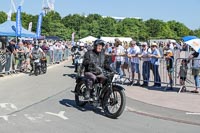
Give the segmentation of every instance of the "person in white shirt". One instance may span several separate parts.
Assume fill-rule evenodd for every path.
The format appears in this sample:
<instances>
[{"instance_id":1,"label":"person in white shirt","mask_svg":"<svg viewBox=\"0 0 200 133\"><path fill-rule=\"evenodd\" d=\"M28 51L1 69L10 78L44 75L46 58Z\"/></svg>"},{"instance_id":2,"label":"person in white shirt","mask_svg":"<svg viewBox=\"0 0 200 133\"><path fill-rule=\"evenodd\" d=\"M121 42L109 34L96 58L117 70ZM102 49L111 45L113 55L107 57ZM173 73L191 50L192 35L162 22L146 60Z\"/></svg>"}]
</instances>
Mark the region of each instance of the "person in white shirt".
<instances>
[{"instance_id":1,"label":"person in white shirt","mask_svg":"<svg viewBox=\"0 0 200 133\"><path fill-rule=\"evenodd\" d=\"M56 42L53 47L54 51L54 63L58 63L59 61L59 51L58 47L59 43L57 42Z\"/></svg>"},{"instance_id":2,"label":"person in white shirt","mask_svg":"<svg viewBox=\"0 0 200 133\"><path fill-rule=\"evenodd\" d=\"M138 75L137 83L133 85L140 85L140 76L139 63L139 59L138 55L140 54L140 48L136 45L136 41L133 41L133 39L130 43L131 48L129 52L128 57L131 58L131 63L132 77L132 82L130 84L132 85L134 83L135 73L139 74Z\"/></svg>"},{"instance_id":3,"label":"person in white shirt","mask_svg":"<svg viewBox=\"0 0 200 133\"><path fill-rule=\"evenodd\" d=\"M194 76L195 84L195 90L190 91L193 93L199 93L200 83L200 79L199 81L200 77L199 75L200 73L200 54L197 52L195 51L188 57L189 61L192 60L192 75Z\"/></svg>"},{"instance_id":4,"label":"person in white shirt","mask_svg":"<svg viewBox=\"0 0 200 133\"><path fill-rule=\"evenodd\" d=\"M153 72L154 78L154 87L159 87L160 89L161 85L161 80L159 72L160 58L161 58L159 50L157 49L158 45L155 43L151 43L151 54L147 55L151 58L151 68Z\"/></svg>"},{"instance_id":5,"label":"person in white shirt","mask_svg":"<svg viewBox=\"0 0 200 133\"><path fill-rule=\"evenodd\" d=\"M149 56L148 58L148 54L151 54L151 50L148 46L146 42L145 41L142 45L141 57L143 61L142 68L143 83L141 86L148 86L149 79L150 77L150 64L151 62Z\"/></svg>"},{"instance_id":6,"label":"person in white shirt","mask_svg":"<svg viewBox=\"0 0 200 133\"><path fill-rule=\"evenodd\" d=\"M51 41L47 44L49 45L49 49L50 59L50 63L54 63L54 49L53 42Z\"/></svg>"},{"instance_id":7,"label":"person in white shirt","mask_svg":"<svg viewBox=\"0 0 200 133\"><path fill-rule=\"evenodd\" d=\"M120 45L122 45L120 40L118 39L116 39L115 44L116 49L115 54L116 67L116 71L120 74L121 78L123 75L121 68L121 66L124 61L124 57L125 53L124 52L124 48Z\"/></svg>"}]
</instances>

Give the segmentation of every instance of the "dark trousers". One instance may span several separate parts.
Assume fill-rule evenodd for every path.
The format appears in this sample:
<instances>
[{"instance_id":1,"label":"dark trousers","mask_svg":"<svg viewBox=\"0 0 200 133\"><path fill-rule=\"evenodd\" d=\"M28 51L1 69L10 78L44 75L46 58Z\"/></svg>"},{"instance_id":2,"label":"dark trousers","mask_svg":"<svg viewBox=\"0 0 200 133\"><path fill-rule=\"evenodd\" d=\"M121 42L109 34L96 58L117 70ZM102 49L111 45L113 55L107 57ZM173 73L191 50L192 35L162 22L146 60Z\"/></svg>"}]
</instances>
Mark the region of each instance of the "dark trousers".
<instances>
[{"instance_id":1,"label":"dark trousers","mask_svg":"<svg viewBox=\"0 0 200 133\"><path fill-rule=\"evenodd\" d=\"M159 73L158 69L159 71L159 65L152 64L152 69L154 77L154 85L157 86L161 86L161 81Z\"/></svg>"},{"instance_id":2,"label":"dark trousers","mask_svg":"<svg viewBox=\"0 0 200 133\"><path fill-rule=\"evenodd\" d=\"M92 74L94 73L89 72L85 72L84 75L85 76L87 80L86 87L90 89L92 89L92 87L96 79L96 75Z\"/></svg>"},{"instance_id":3,"label":"dark trousers","mask_svg":"<svg viewBox=\"0 0 200 133\"><path fill-rule=\"evenodd\" d=\"M144 84L148 85L149 80L150 76L150 61L144 61L142 67L142 72L143 78L144 82L143 80Z\"/></svg>"},{"instance_id":4,"label":"dark trousers","mask_svg":"<svg viewBox=\"0 0 200 133\"><path fill-rule=\"evenodd\" d=\"M94 88L93 87L93 85L97 79L98 77L98 81L102 83L106 80L106 78L103 74L97 75L96 75L91 72L85 72L84 75L87 80L86 87L90 89Z\"/></svg>"}]
</instances>

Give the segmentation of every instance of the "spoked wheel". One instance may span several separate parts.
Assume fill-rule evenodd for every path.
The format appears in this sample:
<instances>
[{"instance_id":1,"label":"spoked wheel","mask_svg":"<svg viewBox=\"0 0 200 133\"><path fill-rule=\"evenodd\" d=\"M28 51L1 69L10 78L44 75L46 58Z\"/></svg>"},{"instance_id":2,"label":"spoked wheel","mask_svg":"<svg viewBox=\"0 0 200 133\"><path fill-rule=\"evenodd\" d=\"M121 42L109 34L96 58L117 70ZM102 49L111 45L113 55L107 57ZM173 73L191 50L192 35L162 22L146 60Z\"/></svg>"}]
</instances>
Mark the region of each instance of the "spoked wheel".
<instances>
[{"instance_id":1,"label":"spoked wheel","mask_svg":"<svg viewBox=\"0 0 200 133\"><path fill-rule=\"evenodd\" d=\"M105 96L103 100L103 106L106 117L107 116L111 118L115 119L120 116L123 112L125 108L126 100L124 91L116 88L113 88L113 92L108 92Z\"/></svg>"},{"instance_id":2,"label":"spoked wheel","mask_svg":"<svg viewBox=\"0 0 200 133\"><path fill-rule=\"evenodd\" d=\"M34 74L36 75L34 76L38 76L39 74L40 73L38 68L35 68Z\"/></svg>"},{"instance_id":3,"label":"spoked wheel","mask_svg":"<svg viewBox=\"0 0 200 133\"><path fill-rule=\"evenodd\" d=\"M75 92L76 92L75 96L75 100L76 104L77 105L82 107L86 105L85 104L88 102L84 101L85 97L84 99L84 94L86 89L86 85L85 85L84 81L80 81L79 84L78 82L75 88Z\"/></svg>"},{"instance_id":4,"label":"spoked wheel","mask_svg":"<svg viewBox=\"0 0 200 133\"><path fill-rule=\"evenodd\" d=\"M43 64L42 68L42 72L45 74L47 72L47 68L46 64Z\"/></svg>"}]
</instances>

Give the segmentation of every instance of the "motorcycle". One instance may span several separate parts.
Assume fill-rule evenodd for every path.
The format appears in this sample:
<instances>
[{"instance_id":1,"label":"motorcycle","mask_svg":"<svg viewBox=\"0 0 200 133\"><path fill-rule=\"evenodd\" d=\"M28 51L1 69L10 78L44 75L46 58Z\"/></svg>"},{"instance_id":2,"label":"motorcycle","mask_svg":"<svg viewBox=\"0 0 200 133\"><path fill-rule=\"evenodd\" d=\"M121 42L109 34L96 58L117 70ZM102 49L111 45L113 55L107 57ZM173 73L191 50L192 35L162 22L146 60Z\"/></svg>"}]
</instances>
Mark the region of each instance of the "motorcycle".
<instances>
[{"instance_id":1,"label":"motorcycle","mask_svg":"<svg viewBox=\"0 0 200 133\"><path fill-rule=\"evenodd\" d=\"M35 75L35 76L39 76L37 75L41 74L41 64L40 59L34 59L33 62L33 68L32 68Z\"/></svg>"},{"instance_id":2,"label":"motorcycle","mask_svg":"<svg viewBox=\"0 0 200 133\"><path fill-rule=\"evenodd\" d=\"M75 56L75 72L77 72L77 76L81 76L82 74L81 75L82 71L81 73L82 69L83 57L81 57L79 53L76 53Z\"/></svg>"},{"instance_id":3,"label":"motorcycle","mask_svg":"<svg viewBox=\"0 0 200 133\"><path fill-rule=\"evenodd\" d=\"M113 72L104 72L104 76L106 77L106 80L102 83L100 79L99 80L97 75L97 79L95 82L93 86L93 90L95 95L95 99L94 97L89 100L85 100L86 86L86 78L83 76L81 76L77 77L76 82L75 90L73 91L71 91L75 93L75 101L78 106L82 107L86 105L87 104L89 104L95 107L101 107L107 117L115 119L119 117L123 112L125 108L126 100L124 89L122 86L117 85L117 81L116 83L117 77L118 79L120 75Z\"/></svg>"},{"instance_id":4,"label":"motorcycle","mask_svg":"<svg viewBox=\"0 0 200 133\"><path fill-rule=\"evenodd\" d=\"M77 76L81 76L82 75L83 67L82 69L83 58L80 57L78 60L78 65L77 72Z\"/></svg>"},{"instance_id":5,"label":"motorcycle","mask_svg":"<svg viewBox=\"0 0 200 133\"><path fill-rule=\"evenodd\" d=\"M40 59L41 67L41 72L43 72L45 74L47 71L47 61L46 57L44 57Z\"/></svg>"}]
</instances>

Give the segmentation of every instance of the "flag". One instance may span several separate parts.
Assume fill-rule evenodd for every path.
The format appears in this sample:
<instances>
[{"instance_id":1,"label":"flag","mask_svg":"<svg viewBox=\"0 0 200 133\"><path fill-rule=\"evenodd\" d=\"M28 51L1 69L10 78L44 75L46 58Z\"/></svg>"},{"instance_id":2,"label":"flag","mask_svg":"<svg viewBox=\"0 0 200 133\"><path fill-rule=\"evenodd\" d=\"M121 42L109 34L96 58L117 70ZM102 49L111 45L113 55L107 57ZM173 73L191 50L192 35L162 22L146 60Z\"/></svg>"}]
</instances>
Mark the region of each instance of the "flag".
<instances>
[{"instance_id":1,"label":"flag","mask_svg":"<svg viewBox=\"0 0 200 133\"><path fill-rule=\"evenodd\" d=\"M21 6L19 6L17 10L16 19L16 36L21 36L21 32L22 28L21 23Z\"/></svg>"},{"instance_id":2,"label":"flag","mask_svg":"<svg viewBox=\"0 0 200 133\"><path fill-rule=\"evenodd\" d=\"M30 31L31 33L32 29L32 22L30 22L28 27L28 31Z\"/></svg>"},{"instance_id":3,"label":"flag","mask_svg":"<svg viewBox=\"0 0 200 133\"><path fill-rule=\"evenodd\" d=\"M75 32L73 32L72 35L72 46L74 46L74 44Z\"/></svg>"},{"instance_id":4,"label":"flag","mask_svg":"<svg viewBox=\"0 0 200 133\"><path fill-rule=\"evenodd\" d=\"M41 29L42 23L43 13L40 13L39 17L38 17L37 30L36 34L37 38L39 38L41 33Z\"/></svg>"}]
</instances>

